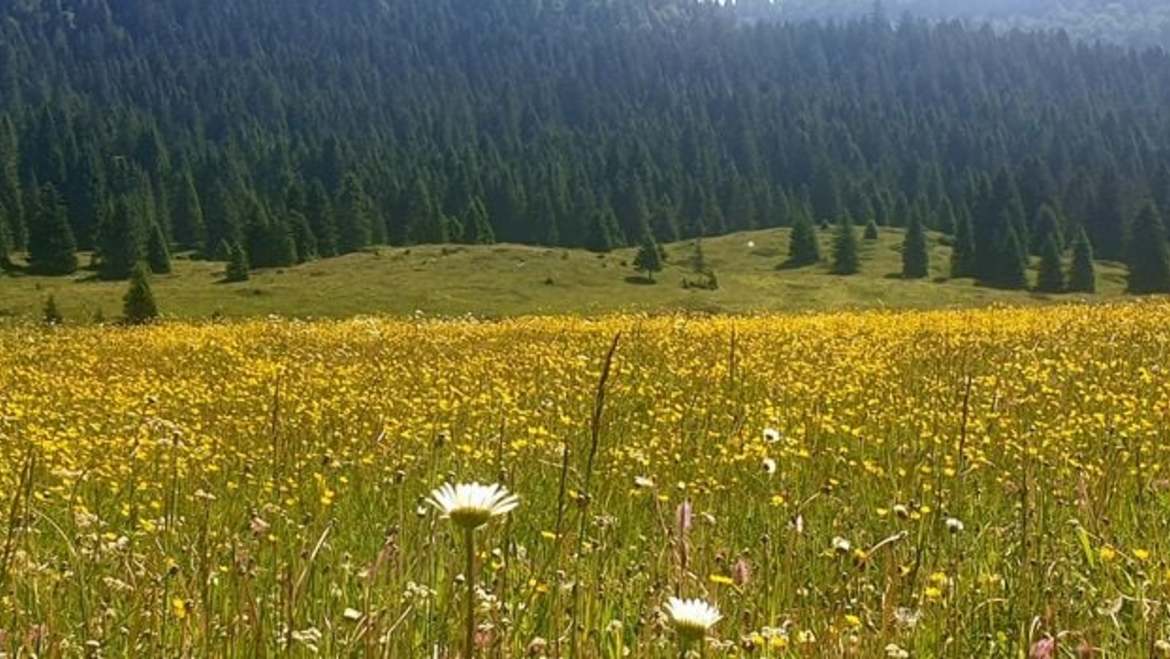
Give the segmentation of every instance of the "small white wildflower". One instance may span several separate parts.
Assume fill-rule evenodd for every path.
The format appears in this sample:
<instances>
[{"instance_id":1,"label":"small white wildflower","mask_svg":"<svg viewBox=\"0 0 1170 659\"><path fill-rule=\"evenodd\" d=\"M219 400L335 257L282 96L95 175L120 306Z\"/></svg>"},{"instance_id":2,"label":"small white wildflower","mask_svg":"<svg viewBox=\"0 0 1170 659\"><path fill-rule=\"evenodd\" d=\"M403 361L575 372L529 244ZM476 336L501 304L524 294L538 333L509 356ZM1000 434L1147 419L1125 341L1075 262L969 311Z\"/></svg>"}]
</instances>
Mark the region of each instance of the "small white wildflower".
<instances>
[{"instance_id":1,"label":"small white wildflower","mask_svg":"<svg viewBox=\"0 0 1170 659\"><path fill-rule=\"evenodd\" d=\"M802 514L797 514L788 522L788 528L798 535L802 534L804 530L804 520Z\"/></svg>"},{"instance_id":2,"label":"small white wildflower","mask_svg":"<svg viewBox=\"0 0 1170 659\"><path fill-rule=\"evenodd\" d=\"M893 643L889 643L885 648L885 654L892 659L908 659L910 655L908 651Z\"/></svg>"},{"instance_id":3,"label":"small white wildflower","mask_svg":"<svg viewBox=\"0 0 1170 659\"><path fill-rule=\"evenodd\" d=\"M481 485L477 483L453 485L445 484L432 492L428 502L442 513L443 517L466 529L474 529L487 523L490 519L507 514L519 505L519 498L500 485Z\"/></svg>"},{"instance_id":4,"label":"small white wildflower","mask_svg":"<svg viewBox=\"0 0 1170 659\"><path fill-rule=\"evenodd\" d=\"M902 607L895 609L894 615L896 623L900 626L907 629L912 629L916 627L921 617L921 610Z\"/></svg>"},{"instance_id":5,"label":"small white wildflower","mask_svg":"<svg viewBox=\"0 0 1170 659\"><path fill-rule=\"evenodd\" d=\"M671 597L668 601L665 610L678 634L687 642L702 640L708 632L722 617L718 609L712 605L700 599L694 599L688 600Z\"/></svg>"}]
</instances>

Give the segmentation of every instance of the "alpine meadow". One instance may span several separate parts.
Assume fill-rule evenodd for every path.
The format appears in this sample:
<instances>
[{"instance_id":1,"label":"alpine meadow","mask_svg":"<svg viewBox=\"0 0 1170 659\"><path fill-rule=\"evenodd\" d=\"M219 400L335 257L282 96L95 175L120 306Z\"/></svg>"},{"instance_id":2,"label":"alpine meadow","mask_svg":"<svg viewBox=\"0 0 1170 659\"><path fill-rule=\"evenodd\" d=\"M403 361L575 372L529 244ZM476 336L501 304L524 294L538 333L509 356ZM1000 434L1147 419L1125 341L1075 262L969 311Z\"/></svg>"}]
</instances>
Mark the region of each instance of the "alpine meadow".
<instances>
[{"instance_id":1,"label":"alpine meadow","mask_svg":"<svg viewBox=\"0 0 1170 659\"><path fill-rule=\"evenodd\" d=\"M361 657L395 659L1040 658L1170 657L1170 12L1155 0L725 0L0 0L0 657Z\"/></svg>"}]
</instances>

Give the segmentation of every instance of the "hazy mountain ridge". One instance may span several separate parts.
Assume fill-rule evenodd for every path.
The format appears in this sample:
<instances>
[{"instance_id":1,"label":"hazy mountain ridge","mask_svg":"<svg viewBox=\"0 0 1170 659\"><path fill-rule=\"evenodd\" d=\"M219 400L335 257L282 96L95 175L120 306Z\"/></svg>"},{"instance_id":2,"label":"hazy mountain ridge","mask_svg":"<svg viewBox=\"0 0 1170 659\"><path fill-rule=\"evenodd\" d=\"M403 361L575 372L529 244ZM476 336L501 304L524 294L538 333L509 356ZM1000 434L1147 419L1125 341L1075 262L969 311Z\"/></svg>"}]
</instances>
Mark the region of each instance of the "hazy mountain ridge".
<instances>
[{"instance_id":1,"label":"hazy mountain ridge","mask_svg":"<svg viewBox=\"0 0 1170 659\"><path fill-rule=\"evenodd\" d=\"M897 19L904 13L934 20L958 19L978 23L988 22L998 29L1049 30L1063 30L1073 38L1088 41L1106 41L1137 47L1170 46L1170 3L1153 0L1124 0L1112 2L1100 2L1089 0L986 0L975 2L968 0L885 0L881 8L889 18ZM783 16L785 20L835 20L852 18L874 11L875 3L869 0L740 0L739 5L754 18L769 14Z\"/></svg>"}]
</instances>

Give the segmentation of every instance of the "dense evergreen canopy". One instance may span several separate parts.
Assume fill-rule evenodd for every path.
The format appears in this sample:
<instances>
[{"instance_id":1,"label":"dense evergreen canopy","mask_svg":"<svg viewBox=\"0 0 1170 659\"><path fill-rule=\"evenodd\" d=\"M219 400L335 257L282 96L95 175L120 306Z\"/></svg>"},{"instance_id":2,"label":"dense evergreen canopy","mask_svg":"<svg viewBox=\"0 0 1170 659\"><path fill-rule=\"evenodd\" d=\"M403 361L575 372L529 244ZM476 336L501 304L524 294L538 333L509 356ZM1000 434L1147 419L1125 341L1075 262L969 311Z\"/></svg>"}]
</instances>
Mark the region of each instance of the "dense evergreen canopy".
<instances>
[{"instance_id":1,"label":"dense evergreen canopy","mask_svg":"<svg viewBox=\"0 0 1170 659\"><path fill-rule=\"evenodd\" d=\"M607 249L636 242L648 233L663 241L744 229L833 220L847 212L859 224L909 225L913 219L942 231L969 222L977 277L1004 277L999 248L1037 249L1048 242L1030 235L1039 216L1044 234L1075 235L1083 226L1100 258L1123 259L1126 230L1141 199L1170 192L1170 56L1076 43L1061 34L996 33L955 23L889 22L875 15L833 25L742 21L733 8L684 0L348 0L342 3L317 0L8 0L0 2L0 208L7 244L98 247L111 275L125 276L130 254L148 255L155 225L169 241L213 255L222 244L243 246L253 266L283 265L382 243L514 241ZM62 228L32 226L56 219L36 199L46 185L58 191L72 237L47 235Z\"/></svg>"}]
</instances>

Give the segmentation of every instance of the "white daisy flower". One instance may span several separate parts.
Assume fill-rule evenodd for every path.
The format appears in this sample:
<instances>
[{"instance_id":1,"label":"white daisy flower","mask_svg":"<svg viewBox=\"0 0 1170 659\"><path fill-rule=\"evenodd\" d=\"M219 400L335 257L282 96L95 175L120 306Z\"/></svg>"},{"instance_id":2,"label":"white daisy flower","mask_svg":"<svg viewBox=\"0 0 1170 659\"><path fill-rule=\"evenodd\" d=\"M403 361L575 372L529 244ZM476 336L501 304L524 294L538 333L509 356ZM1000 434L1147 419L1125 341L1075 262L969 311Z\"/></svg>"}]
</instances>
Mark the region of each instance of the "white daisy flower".
<instances>
[{"instance_id":1,"label":"white daisy flower","mask_svg":"<svg viewBox=\"0 0 1170 659\"><path fill-rule=\"evenodd\" d=\"M899 646L895 643L889 643L885 648L886 656L892 659L908 659L910 656L909 652Z\"/></svg>"},{"instance_id":2,"label":"white daisy flower","mask_svg":"<svg viewBox=\"0 0 1170 659\"><path fill-rule=\"evenodd\" d=\"M788 521L788 528L798 534L802 534L804 530L804 522L802 514L798 514Z\"/></svg>"},{"instance_id":3,"label":"white daisy flower","mask_svg":"<svg viewBox=\"0 0 1170 659\"><path fill-rule=\"evenodd\" d=\"M702 640L708 632L722 617L718 609L714 606L700 599L693 599L689 600L671 597L666 604L665 610L678 634L687 642Z\"/></svg>"},{"instance_id":4,"label":"white daisy flower","mask_svg":"<svg viewBox=\"0 0 1170 659\"><path fill-rule=\"evenodd\" d=\"M774 428L765 428L763 432L763 440L769 444L778 442L781 438L780 432Z\"/></svg>"},{"instance_id":5,"label":"white daisy flower","mask_svg":"<svg viewBox=\"0 0 1170 659\"><path fill-rule=\"evenodd\" d=\"M962 532L965 527L964 523L960 520L956 518L947 518L945 521L946 528L950 533L955 534Z\"/></svg>"},{"instance_id":6,"label":"white daisy flower","mask_svg":"<svg viewBox=\"0 0 1170 659\"><path fill-rule=\"evenodd\" d=\"M850 552L852 546L849 540L841 537L835 537L831 542L833 550L840 554L845 554Z\"/></svg>"},{"instance_id":7,"label":"white daisy flower","mask_svg":"<svg viewBox=\"0 0 1170 659\"><path fill-rule=\"evenodd\" d=\"M764 471L767 475L771 475L775 473L777 469L777 464L775 460L771 458L765 458L762 462L762 466Z\"/></svg>"},{"instance_id":8,"label":"white daisy flower","mask_svg":"<svg viewBox=\"0 0 1170 659\"><path fill-rule=\"evenodd\" d=\"M917 609L912 609L904 607L900 607L895 610L894 614L895 620L898 625L907 629L912 629L916 627L921 617L921 610Z\"/></svg>"},{"instance_id":9,"label":"white daisy flower","mask_svg":"<svg viewBox=\"0 0 1170 659\"><path fill-rule=\"evenodd\" d=\"M434 490L427 501L439 511L443 517L451 519L455 524L466 529L474 529L487 523L491 519L508 513L519 505L519 497L509 493L506 488L498 484L482 485L476 483L452 485L448 483Z\"/></svg>"}]
</instances>

